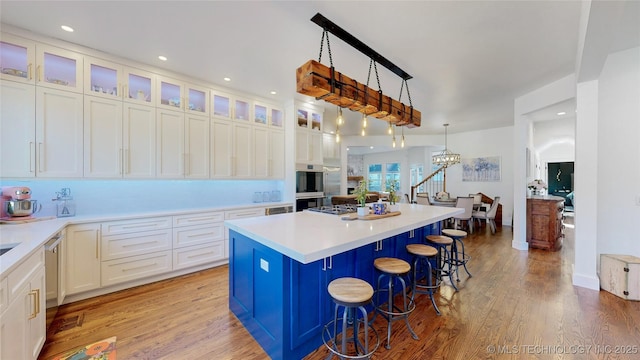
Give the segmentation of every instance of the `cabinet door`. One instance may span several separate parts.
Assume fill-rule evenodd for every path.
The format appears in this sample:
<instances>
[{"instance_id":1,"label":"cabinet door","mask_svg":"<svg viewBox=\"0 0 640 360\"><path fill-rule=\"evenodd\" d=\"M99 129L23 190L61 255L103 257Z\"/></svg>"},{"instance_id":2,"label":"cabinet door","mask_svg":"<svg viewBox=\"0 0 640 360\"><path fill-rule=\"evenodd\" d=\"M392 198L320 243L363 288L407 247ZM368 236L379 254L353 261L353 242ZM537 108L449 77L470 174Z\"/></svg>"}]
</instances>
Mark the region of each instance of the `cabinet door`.
<instances>
[{"instance_id":1,"label":"cabinet door","mask_svg":"<svg viewBox=\"0 0 640 360\"><path fill-rule=\"evenodd\" d=\"M195 115L209 116L209 90L205 88L189 84L187 83L185 93L186 91L186 100L185 109L186 111Z\"/></svg>"},{"instance_id":2,"label":"cabinet door","mask_svg":"<svg viewBox=\"0 0 640 360\"><path fill-rule=\"evenodd\" d=\"M87 56L84 59L84 94L111 99L122 99L122 65L104 60Z\"/></svg>"},{"instance_id":3,"label":"cabinet door","mask_svg":"<svg viewBox=\"0 0 640 360\"><path fill-rule=\"evenodd\" d=\"M238 123L233 125L233 146L234 150L233 157L234 162L233 171L233 176L240 177L247 177L251 176L252 159L253 151L251 126L248 124L242 124Z\"/></svg>"},{"instance_id":4,"label":"cabinet door","mask_svg":"<svg viewBox=\"0 0 640 360\"><path fill-rule=\"evenodd\" d=\"M233 111L233 119L236 120L250 123L251 115L251 105L249 100L245 99L238 98L234 98L233 101L234 106Z\"/></svg>"},{"instance_id":5,"label":"cabinet door","mask_svg":"<svg viewBox=\"0 0 640 360\"><path fill-rule=\"evenodd\" d=\"M159 108L184 111L183 103L185 98L184 91L184 85L179 81L174 79L163 77L158 77L157 84L157 93L159 96L156 105Z\"/></svg>"},{"instance_id":6,"label":"cabinet door","mask_svg":"<svg viewBox=\"0 0 640 360\"><path fill-rule=\"evenodd\" d=\"M83 95L71 92L37 86L36 93L36 176L45 177L82 177L83 155Z\"/></svg>"},{"instance_id":7,"label":"cabinet door","mask_svg":"<svg viewBox=\"0 0 640 360\"><path fill-rule=\"evenodd\" d=\"M147 105L155 105L157 101L156 76L155 74L142 70L125 66L123 69L123 97L124 101Z\"/></svg>"},{"instance_id":8,"label":"cabinet door","mask_svg":"<svg viewBox=\"0 0 640 360\"><path fill-rule=\"evenodd\" d=\"M0 161L0 172L3 177L35 177L35 86L28 84L23 84L11 81L1 81L0 86Z\"/></svg>"},{"instance_id":9,"label":"cabinet door","mask_svg":"<svg viewBox=\"0 0 640 360\"><path fill-rule=\"evenodd\" d=\"M7 307L0 317L0 359L29 359L27 355L29 350L26 341L29 329L28 315L31 311L29 295L29 283L25 283L19 291L20 296Z\"/></svg>"},{"instance_id":10,"label":"cabinet door","mask_svg":"<svg viewBox=\"0 0 640 360\"><path fill-rule=\"evenodd\" d=\"M259 178L266 178L270 176L269 132L267 128L259 126L261 127L253 127L253 176Z\"/></svg>"},{"instance_id":11,"label":"cabinet door","mask_svg":"<svg viewBox=\"0 0 640 360\"><path fill-rule=\"evenodd\" d=\"M35 42L8 34L3 33L0 43L0 79L33 84L35 83L34 65L35 63Z\"/></svg>"},{"instance_id":12,"label":"cabinet door","mask_svg":"<svg viewBox=\"0 0 640 360\"><path fill-rule=\"evenodd\" d=\"M269 119L270 121L270 126L282 129L284 125L284 112L280 109L275 108L271 108L271 114Z\"/></svg>"},{"instance_id":13,"label":"cabinet door","mask_svg":"<svg viewBox=\"0 0 640 360\"><path fill-rule=\"evenodd\" d=\"M308 159L311 164L316 164L323 165L323 152L322 137L322 133L316 132L312 132L309 136L309 152Z\"/></svg>"},{"instance_id":14,"label":"cabinet door","mask_svg":"<svg viewBox=\"0 0 640 360\"><path fill-rule=\"evenodd\" d=\"M212 121L211 126L211 140L210 169L212 178L223 178L232 176L233 156L233 140L232 136L233 132L233 126L230 121L218 120L217 119Z\"/></svg>"},{"instance_id":15,"label":"cabinet door","mask_svg":"<svg viewBox=\"0 0 640 360\"><path fill-rule=\"evenodd\" d=\"M42 44L36 44L36 81L37 85L57 89L81 93L83 92L83 58L81 54L55 47Z\"/></svg>"},{"instance_id":16,"label":"cabinet door","mask_svg":"<svg viewBox=\"0 0 640 360\"><path fill-rule=\"evenodd\" d=\"M296 145L296 163L307 163L309 160L310 145L309 144L309 136L308 131L302 130L296 130L296 137L295 141Z\"/></svg>"},{"instance_id":17,"label":"cabinet door","mask_svg":"<svg viewBox=\"0 0 640 360\"><path fill-rule=\"evenodd\" d=\"M229 120L232 118L231 101L231 96L227 94L218 92L212 92L211 96L212 106L212 116L217 118Z\"/></svg>"},{"instance_id":18,"label":"cabinet door","mask_svg":"<svg viewBox=\"0 0 640 360\"><path fill-rule=\"evenodd\" d=\"M186 137L185 142L185 166L186 164L185 174L187 178L192 178L205 179L209 178L210 134L210 121L208 117L199 116L187 114L185 120L185 133Z\"/></svg>"},{"instance_id":19,"label":"cabinet door","mask_svg":"<svg viewBox=\"0 0 640 360\"><path fill-rule=\"evenodd\" d=\"M184 113L173 111L161 110L157 110L157 127L156 150L156 173L158 178L184 178L184 120L185 118Z\"/></svg>"},{"instance_id":20,"label":"cabinet door","mask_svg":"<svg viewBox=\"0 0 640 360\"><path fill-rule=\"evenodd\" d=\"M93 177L102 178L117 178L122 177L123 169L122 122L122 109L123 105L122 101L103 97L89 96L85 96L84 115L84 176L89 178Z\"/></svg>"},{"instance_id":21,"label":"cabinet door","mask_svg":"<svg viewBox=\"0 0 640 360\"><path fill-rule=\"evenodd\" d=\"M154 107L128 103L124 103L123 118L123 138L122 142L123 150L123 172L125 178L154 178L156 171L156 111Z\"/></svg>"},{"instance_id":22,"label":"cabinet door","mask_svg":"<svg viewBox=\"0 0 640 360\"><path fill-rule=\"evenodd\" d=\"M322 141L323 147L323 159L340 159L340 144L336 142L336 136L332 134L328 134L324 133Z\"/></svg>"},{"instance_id":23,"label":"cabinet door","mask_svg":"<svg viewBox=\"0 0 640 360\"><path fill-rule=\"evenodd\" d=\"M253 112L254 113L253 120L254 125L260 126L267 126L269 122L269 110L270 110L268 106L264 104L255 102L257 103L254 103Z\"/></svg>"},{"instance_id":24,"label":"cabinet door","mask_svg":"<svg viewBox=\"0 0 640 360\"><path fill-rule=\"evenodd\" d=\"M65 270L65 278L67 293L69 295L99 288L100 286L100 256L99 252L100 246L100 224L85 224L81 225L74 225L67 227L66 242L66 258L67 266Z\"/></svg>"},{"instance_id":25,"label":"cabinet door","mask_svg":"<svg viewBox=\"0 0 640 360\"><path fill-rule=\"evenodd\" d=\"M28 324L27 344L29 353L29 358L36 360L45 342L46 338L46 289L45 285L46 281L44 267L42 266L33 276L30 281L30 290L27 296L30 305L28 314L25 314Z\"/></svg>"},{"instance_id":26,"label":"cabinet door","mask_svg":"<svg viewBox=\"0 0 640 360\"><path fill-rule=\"evenodd\" d=\"M285 138L284 131L276 130L270 130L270 137L269 141L270 151L270 164L269 177L277 179L283 179L285 175Z\"/></svg>"}]
</instances>

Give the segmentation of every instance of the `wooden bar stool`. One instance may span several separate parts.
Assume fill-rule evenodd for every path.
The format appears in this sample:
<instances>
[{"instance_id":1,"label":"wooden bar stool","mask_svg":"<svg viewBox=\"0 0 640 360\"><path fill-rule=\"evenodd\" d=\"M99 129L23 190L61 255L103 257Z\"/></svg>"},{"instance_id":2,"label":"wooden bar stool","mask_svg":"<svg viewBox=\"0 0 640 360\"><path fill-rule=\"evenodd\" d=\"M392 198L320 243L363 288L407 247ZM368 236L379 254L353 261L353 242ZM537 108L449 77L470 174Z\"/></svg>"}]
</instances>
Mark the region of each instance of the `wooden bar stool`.
<instances>
[{"instance_id":1,"label":"wooden bar stool","mask_svg":"<svg viewBox=\"0 0 640 360\"><path fill-rule=\"evenodd\" d=\"M406 246L407 253L413 255L412 290L411 301L414 301L415 294L418 293L428 294L430 298L437 315L441 315L441 314L435 302L434 295L435 290L441 285L440 274L436 271L435 285L433 282L434 270L430 259L437 261L438 250L432 246L421 244L410 244Z\"/></svg>"},{"instance_id":2,"label":"wooden bar stool","mask_svg":"<svg viewBox=\"0 0 640 360\"><path fill-rule=\"evenodd\" d=\"M331 352L329 359L335 354L342 359L369 359L379 346L379 337L374 328L369 324L367 312L364 306L372 302L374 290L368 282L357 278L345 277L332 280L328 286L328 292L335 304L334 319L325 325L322 337L325 345ZM375 336L375 346L369 347L370 343L369 329ZM342 317L338 319L338 314L340 306L344 307ZM338 333L338 323L341 319L343 328ZM364 333L360 334L360 324L364 325ZM348 332L348 324L352 327L351 333ZM333 324L333 333L329 330ZM358 319L358 311L362 316ZM338 350L338 343L342 344ZM354 344L348 347L348 343Z\"/></svg>"},{"instance_id":3,"label":"wooden bar stool","mask_svg":"<svg viewBox=\"0 0 640 360\"><path fill-rule=\"evenodd\" d=\"M459 282L458 266L462 265L470 278L472 276L467 268L467 264L471 257L465 253L463 238L467 237L467 232L462 230L452 229L443 229L441 234L451 237L454 241L452 245L452 249L451 253L452 257L452 262L456 269L456 273L457 281ZM457 247L459 243L460 247Z\"/></svg>"},{"instance_id":4,"label":"wooden bar stool","mask_svg":"<svg viewBox=\"0 0 640 360\"><path fill-rule=\"evenodd\" d=\"M388 322L387 331L387 339L386 348L391 350L390 341L392 322L397 320L404 319L407 327L413 338L418 341L418 337L411 327L408 321L408 315L415 310L415 304L412 299L408 296L405 281L402 277L410 272L411 268L409 263L401 259L385 257L374 259L374 267L381 273L378 278L377 284L375 310L376 313L370 322L371 324L379 312ZM397 306L394 301L394 292L396 279L401 285L402 306ZM382 303L379 295L387 293L386 303ZM381 287L381 283L384 278L388 278L386 287Z\"/></svg>"},{"instance_id":5,"label":"wooden bar stool","mask_svg":"<svg viewBox=\"0 0 640 360\"><path fill-rule=\"evenodd\" d=\"M451 286L457 291L459 291L453 280L453 276L452 251L454 240L448 236L436 235L427 235L426 238L427 245L433 246L438 250L437 261L437 270L440 276L441 281L444 275L449 277Z\"/></svg>"}]
</instances>

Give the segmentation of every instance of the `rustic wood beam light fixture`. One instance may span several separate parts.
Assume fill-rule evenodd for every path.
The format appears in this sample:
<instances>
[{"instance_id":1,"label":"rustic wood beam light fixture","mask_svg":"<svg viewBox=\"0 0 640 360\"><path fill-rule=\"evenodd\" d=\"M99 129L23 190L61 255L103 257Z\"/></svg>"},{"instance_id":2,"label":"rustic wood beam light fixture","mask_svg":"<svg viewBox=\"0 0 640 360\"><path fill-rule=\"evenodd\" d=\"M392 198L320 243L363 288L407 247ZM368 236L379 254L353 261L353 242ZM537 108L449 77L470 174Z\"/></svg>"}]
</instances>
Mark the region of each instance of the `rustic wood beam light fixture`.
<instances>
[{"instance_id":1,"label":"rustic wood beam light fixture","mask_svg":"<svg viewBox=\"0 0 640 360\"><path fill-rule=\"evenodd\" d=\"M387 121L391 124L398 126L419 127L421 123L421 113L412 106L407 82L412 76L356 38L323 16L319 12L310 20L323 28L319 60L310 60L298 68L296 72L297 92L305 95L312 96L338 106L362 113L366 116L370 116ZM409 99L409 106L383 94L378 79L378 90L371 89L368 84L364 85L335 70L333 66L329 44L328 33L333 34L370 58L373 65L379 63L397 75L402 78L402 86L406 85ZM330 59L330 68L320 63L325 35ZM402 87L400 94L402 97Z\"/></svg>"}]
</instances>

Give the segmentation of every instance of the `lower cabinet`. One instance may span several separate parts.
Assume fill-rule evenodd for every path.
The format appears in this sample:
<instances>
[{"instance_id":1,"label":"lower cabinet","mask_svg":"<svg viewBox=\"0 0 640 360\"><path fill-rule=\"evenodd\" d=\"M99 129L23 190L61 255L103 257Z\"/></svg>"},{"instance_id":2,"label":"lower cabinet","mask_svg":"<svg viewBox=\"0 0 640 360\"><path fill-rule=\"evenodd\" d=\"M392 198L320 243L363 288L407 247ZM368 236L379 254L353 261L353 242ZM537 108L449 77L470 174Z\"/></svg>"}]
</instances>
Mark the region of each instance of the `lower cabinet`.
<instances>
[{"instance_id":1,"label":"lower cabinet","mask_svg":"<svg viewBox=\"0 0 640 360\"><path fill-rule=\"evenodd\" d=\"M101 278L103 286L115 285L121 283L172 271L172 261L171 250L151 253L137 256L132 256L120 259L111 260L102 262L101 269Z\"/></svg>"},{"instance_id":2,"label":"lower cabinet","mask_svg":"<svg viewBox=\"0 0 640 360\"><path fill-rule=\"evenodd\" d=\"M70 295L100 288L101 284L100 267L101 269L100 254L100 223L92 223L90 224L72 225L67 227L67 232L65 240L66 262L66 268L64 269L66 288L66 294Z\"/></svg>"},{"instance_id":3,"label":"lower cabinet","mask_svg":"<svg viewBox=\"0 0 640 360\"><path fill-rule=\"evenodd\" d=\"M7 303L3 305L0 317L0 359L37 359L46 338L46 302L44 256L44 250L40 249L37 253L31 256L3 279L3 294L6 298Z\"/></svg>"}]
</instances>

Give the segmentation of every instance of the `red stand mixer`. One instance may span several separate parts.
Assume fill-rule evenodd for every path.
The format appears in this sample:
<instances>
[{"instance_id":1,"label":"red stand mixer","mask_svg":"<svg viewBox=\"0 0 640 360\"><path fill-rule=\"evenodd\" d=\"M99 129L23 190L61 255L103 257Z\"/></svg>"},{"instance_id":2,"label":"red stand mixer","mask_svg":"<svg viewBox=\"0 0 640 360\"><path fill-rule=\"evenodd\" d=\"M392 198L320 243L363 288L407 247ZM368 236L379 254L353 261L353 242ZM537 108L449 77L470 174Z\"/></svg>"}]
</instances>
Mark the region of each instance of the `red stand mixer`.
<instances>
[{"instance_id":1,"label":"red stand mixer","mask_svg":"<svg viewBox=\"0 0 640 360\"><path fill-rule=\"evenodd\" d=\"M2 187L2 204L0 212L0 218L8 220L18 218L23 219L37 213L41 208L41 204L38 204L37 200L31 200L31 191L29 187L10 186Z\"/></svg>"}]
</instances>

